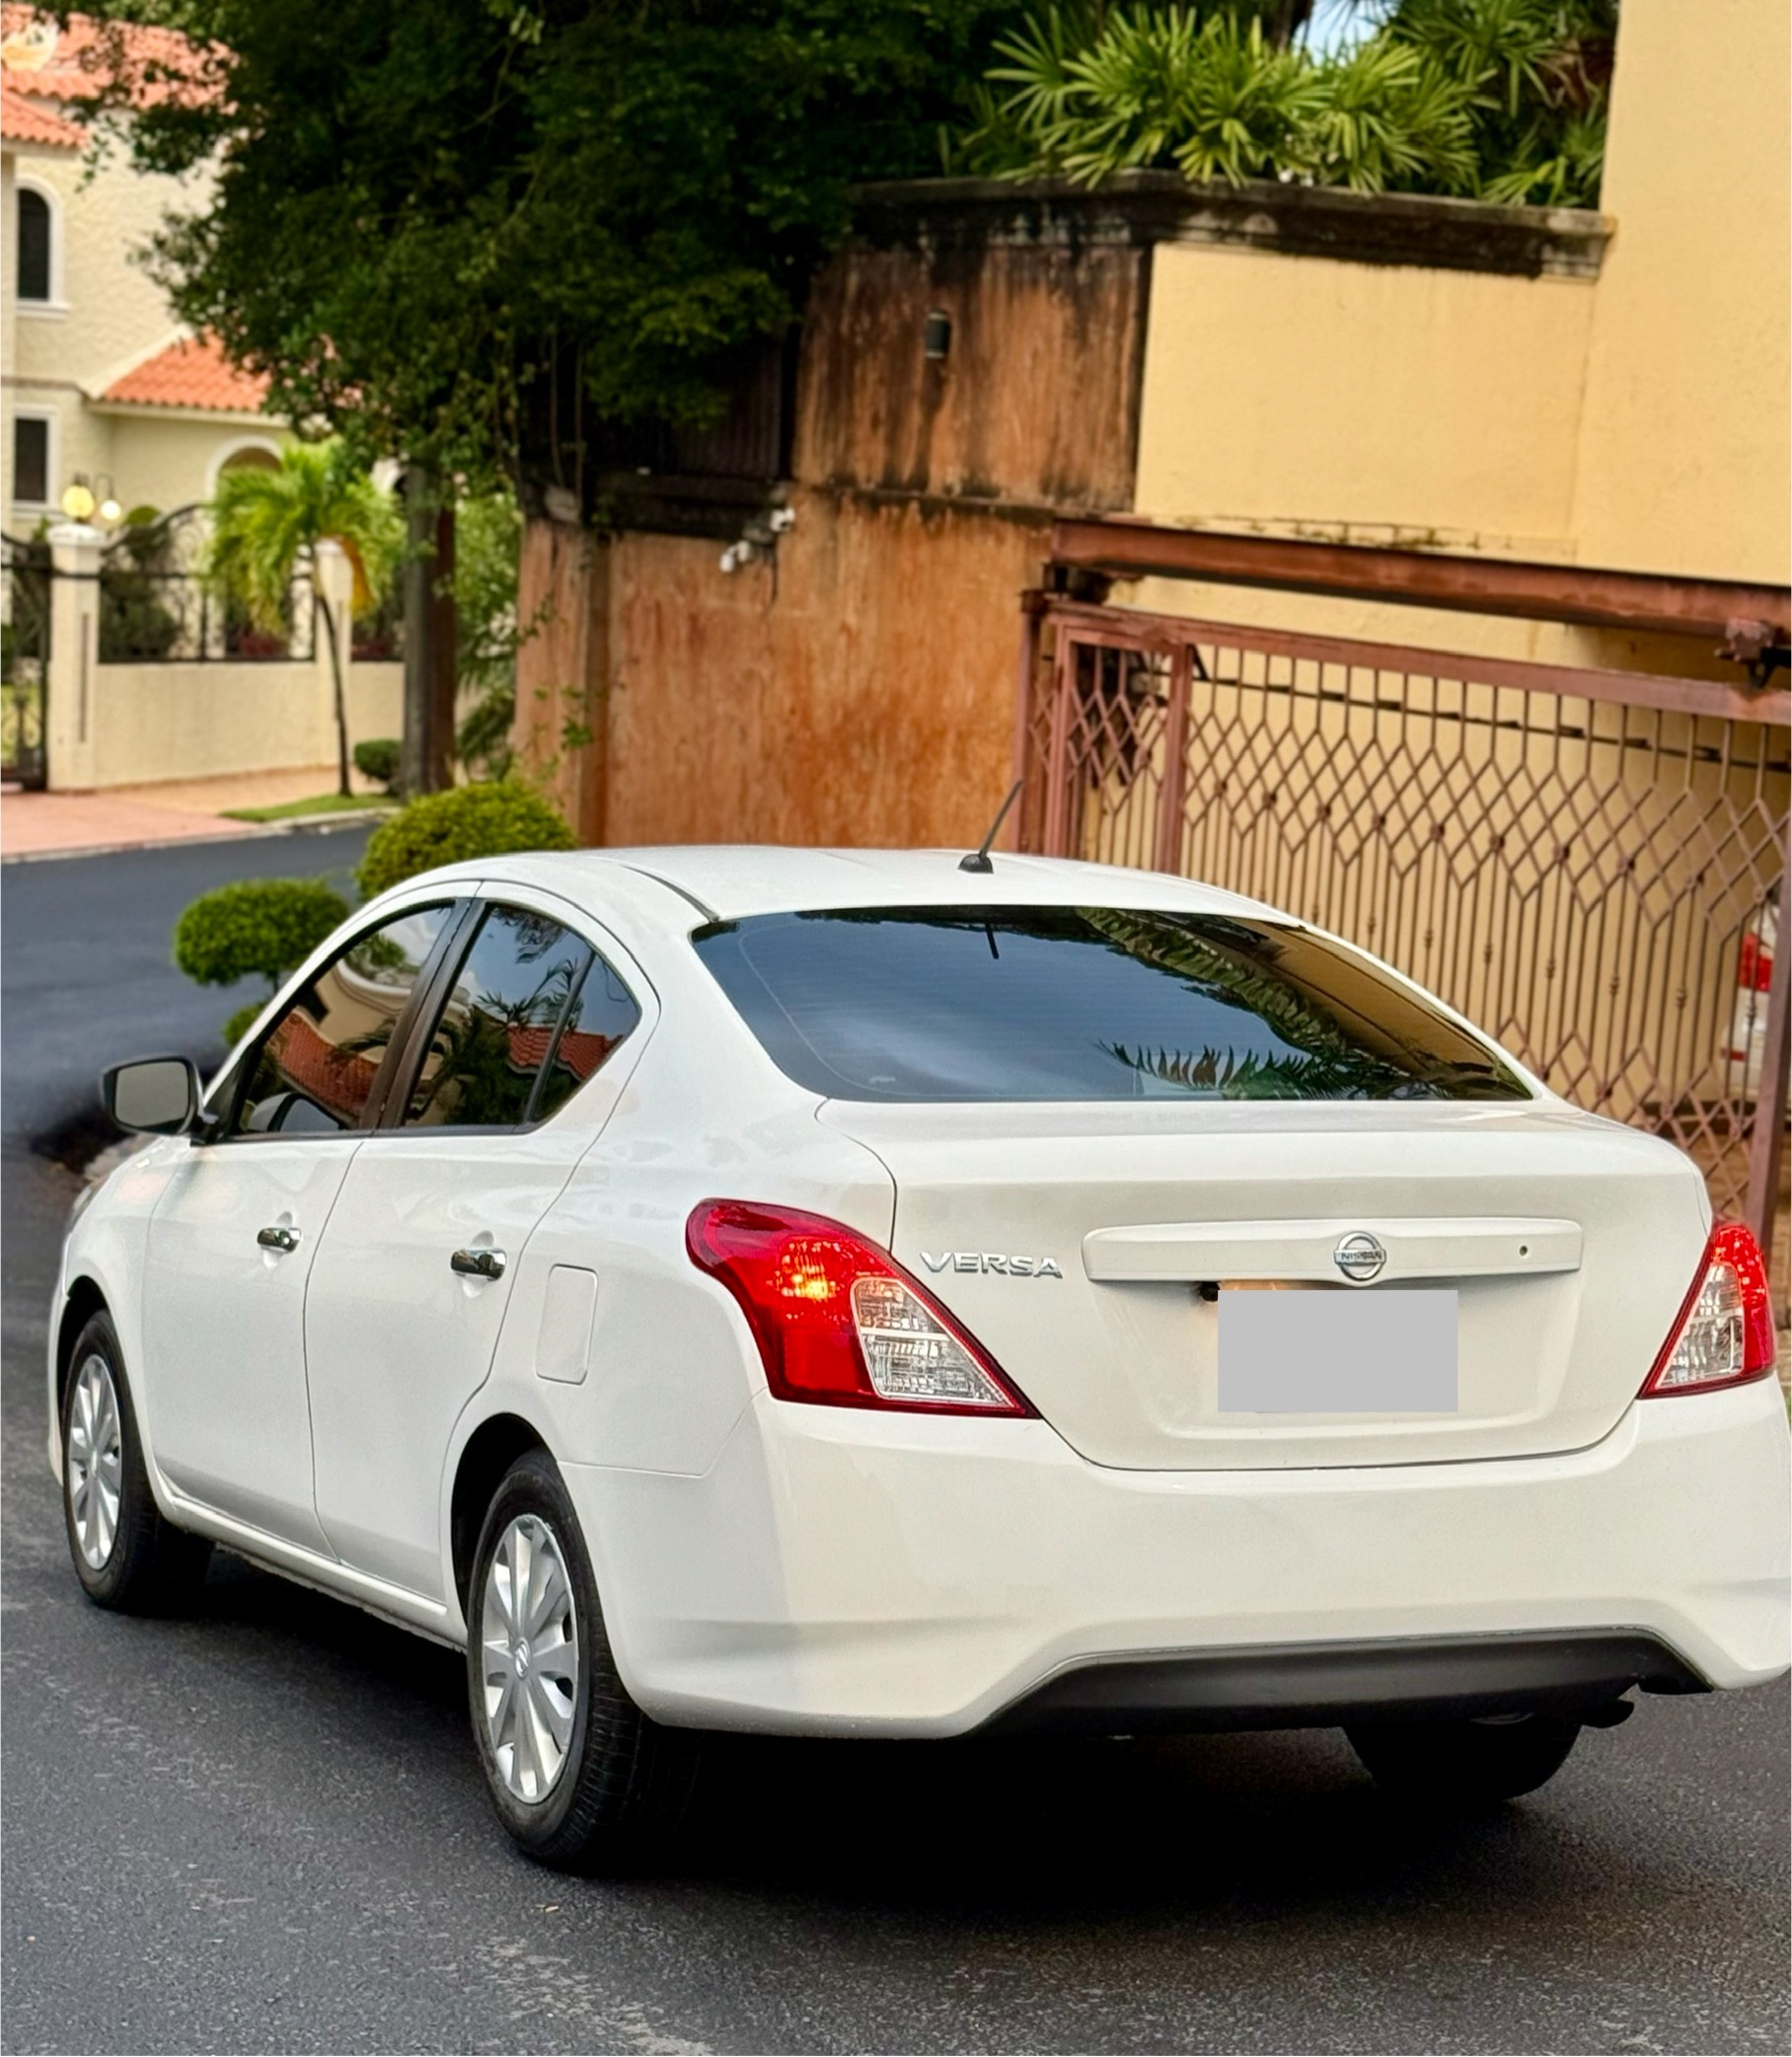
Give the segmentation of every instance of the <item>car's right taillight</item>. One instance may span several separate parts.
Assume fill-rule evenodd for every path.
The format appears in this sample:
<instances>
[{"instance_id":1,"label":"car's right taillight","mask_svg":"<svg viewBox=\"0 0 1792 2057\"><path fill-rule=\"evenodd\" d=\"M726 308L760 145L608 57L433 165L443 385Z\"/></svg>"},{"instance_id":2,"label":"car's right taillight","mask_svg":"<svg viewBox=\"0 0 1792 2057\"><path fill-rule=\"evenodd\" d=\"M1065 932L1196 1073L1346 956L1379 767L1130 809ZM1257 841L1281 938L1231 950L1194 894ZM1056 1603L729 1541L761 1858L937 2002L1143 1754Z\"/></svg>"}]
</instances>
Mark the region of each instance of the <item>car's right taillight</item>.
<instances>
[{"instance_id":1,"label":"car's right taillight","mask_svg":"<svg viewBox=\"0 0 1792 2057\"><path fill-rule=\"evenodd\" d=\"M1739 1385L1770 1374L1775 1367L1776 1348L1766 1268L1753 1233L1742 1223L1722 1221L1714 1226L1697 1276L1639 1398L1663 1397Z\"/></svg>"}]
</instances>

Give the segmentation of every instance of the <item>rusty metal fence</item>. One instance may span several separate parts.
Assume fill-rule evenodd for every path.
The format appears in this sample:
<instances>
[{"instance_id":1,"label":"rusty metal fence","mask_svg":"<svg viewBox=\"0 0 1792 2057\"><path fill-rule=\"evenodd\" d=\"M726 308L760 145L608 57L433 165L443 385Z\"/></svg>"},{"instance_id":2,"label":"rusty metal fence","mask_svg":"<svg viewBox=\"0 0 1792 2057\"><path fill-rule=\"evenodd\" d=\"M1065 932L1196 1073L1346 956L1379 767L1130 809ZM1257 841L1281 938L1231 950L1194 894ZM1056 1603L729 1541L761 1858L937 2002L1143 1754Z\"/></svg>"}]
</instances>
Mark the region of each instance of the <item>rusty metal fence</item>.
<instances>
[{"instance_id":1,"label":"rusty metal fence","mask_svg":"<svg viewBox=\"0 0 1792 2057\"><path fill-rule=\"evenodd\" d=\"M1782 945L1792 695L1770 690L1497 659L1231 626L1050 599L1029 612L1017 724L1022 848L1181 873L1268 901L1361 944L1449 1000L1573 1102L1671 1137L1701 1164L1718 1210L1746 1217L1768 1243L1778 1196L1786 1111L1788 952ZM1776 1298L1786 1293L1784 1253L1775 1261Z\"/></svg>"}]
</instances>

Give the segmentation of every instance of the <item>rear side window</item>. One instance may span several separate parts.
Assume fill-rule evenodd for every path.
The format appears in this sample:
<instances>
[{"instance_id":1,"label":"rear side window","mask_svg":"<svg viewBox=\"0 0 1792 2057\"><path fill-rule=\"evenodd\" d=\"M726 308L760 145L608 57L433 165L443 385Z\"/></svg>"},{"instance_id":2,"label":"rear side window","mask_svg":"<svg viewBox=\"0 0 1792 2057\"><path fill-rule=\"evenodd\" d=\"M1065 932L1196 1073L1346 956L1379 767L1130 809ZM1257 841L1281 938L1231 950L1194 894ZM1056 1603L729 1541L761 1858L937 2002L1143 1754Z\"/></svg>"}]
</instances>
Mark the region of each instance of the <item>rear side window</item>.
<instances>
[{"instance_id":1,"label":"rear side window","mask_svg":"<svg viewBox=\"0 0 1792 2057\"><path fill-rule=\"evenodd\" d=\"M1492 1049L1353 951L1298 927L1216 916L1084 908L926 907L769 915L710 926L693 937L698 952L774 1061L796 1083L820 1095L851 1101L946 1102L1170 1100L1528 1099L1527 1088Z\"/></svg>"},{"instance_id":2,"label":"rear side window","mask_svg":"<svg viewBox=\"0 0 1792 2057\"><path fill-rule=\"evenodd\" d=\"M553 919L527 910L494 904L485 910L435 1021L404 1117L406 1127L510 1127L547 1117L593 1074L638 1019L638 1010L611 971L583 941Z\"/></svg>"}]
</instances>

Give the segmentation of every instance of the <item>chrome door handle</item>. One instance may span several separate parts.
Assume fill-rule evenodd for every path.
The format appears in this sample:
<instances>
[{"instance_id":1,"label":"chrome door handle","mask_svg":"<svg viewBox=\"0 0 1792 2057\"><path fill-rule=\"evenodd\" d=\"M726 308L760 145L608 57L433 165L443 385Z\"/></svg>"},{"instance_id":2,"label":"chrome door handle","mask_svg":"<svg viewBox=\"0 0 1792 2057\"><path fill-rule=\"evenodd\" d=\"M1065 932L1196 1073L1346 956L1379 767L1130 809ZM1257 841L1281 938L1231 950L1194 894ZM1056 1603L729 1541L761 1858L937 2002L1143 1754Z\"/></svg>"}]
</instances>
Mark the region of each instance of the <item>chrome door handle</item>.
<instances>
[{"instance_id":1,"label":"chrome door handle","mask_svg":"<svg viewBox=\"0 0 1792 2057\"><path fill-rule=\"evenodd\" d=\"M455 1251L450 1257L451 1270L460 1275L494 1280L502 1276L506 1263L506 1256L502 1250L462 1248Z\"/></svg>"},{"instance_id":2,"label":"chrome door handle","mask_svg":"<svg viewBox=\"0 0 1792 2057\"><path fill-rule=\"evenodd\" d=\"M258 1233L257 1240L261 1249L289 1253L297 1248L300 1239L299 1230L281 1225L262 1227Z\"/></svg>"}]
</instances>

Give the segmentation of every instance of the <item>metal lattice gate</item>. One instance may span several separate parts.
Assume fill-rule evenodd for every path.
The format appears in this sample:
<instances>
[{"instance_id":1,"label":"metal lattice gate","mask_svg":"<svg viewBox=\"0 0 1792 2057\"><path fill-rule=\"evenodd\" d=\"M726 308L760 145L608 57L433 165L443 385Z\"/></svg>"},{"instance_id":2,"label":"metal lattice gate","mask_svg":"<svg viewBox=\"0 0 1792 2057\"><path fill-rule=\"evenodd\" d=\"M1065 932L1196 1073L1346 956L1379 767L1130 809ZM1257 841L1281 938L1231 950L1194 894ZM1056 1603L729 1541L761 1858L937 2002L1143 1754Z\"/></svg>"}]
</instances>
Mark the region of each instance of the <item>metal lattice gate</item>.
<instances>
[{"instance_id":1,"label":"metal lattice gate","mask_svg":"<svg viewBox=\"0 0 1792 2057\"><path fill-rule=\"evenodd\" d=\"M51 574L48 545L8 537L0 538L0 776L28 787L42 787L46 781L45 717L51 611Z\"/></svg>"},{"instance_id":2,"label":"metal lattice gate","mask_svg":"<svg viewBox=\"0 0 1792 2057\"><path fill-rule=\"evenodd\" d=\"M1023 848L1182 873L1274 903L1361 944L1448 999L1573 1102L1672 1137L1702 1165L1715 1206L1771 1233L1786 1108L1787 951L1779 945L1788 817L1788 693L1530 663L1235 627L1051 600L1029 618L1019 724Z\"/></svg>"}]
</instances>

